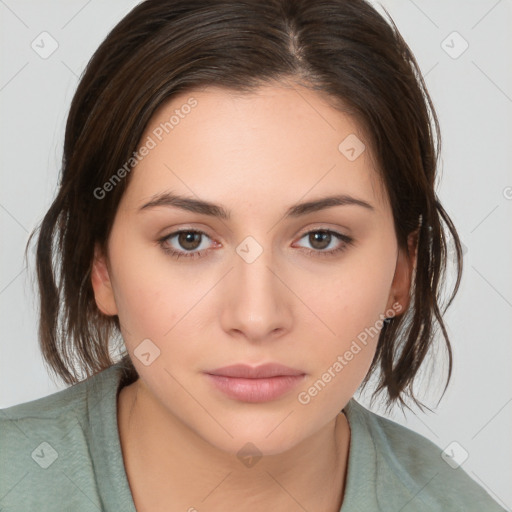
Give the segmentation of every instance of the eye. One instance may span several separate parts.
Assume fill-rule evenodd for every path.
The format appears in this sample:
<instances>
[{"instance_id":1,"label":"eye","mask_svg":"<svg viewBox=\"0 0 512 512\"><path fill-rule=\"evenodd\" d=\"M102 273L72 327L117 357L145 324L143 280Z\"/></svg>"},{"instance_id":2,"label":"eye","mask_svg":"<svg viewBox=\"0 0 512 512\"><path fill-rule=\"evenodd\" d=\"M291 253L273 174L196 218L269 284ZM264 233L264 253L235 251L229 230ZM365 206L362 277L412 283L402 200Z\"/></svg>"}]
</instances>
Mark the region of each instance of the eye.
<instances>
[{"instance_id":1,"label":"eye","mask_svg":"<svg viewBox=\"0 0 512 512\"><path fill-rule=\"evenodd\" d=\"M194 258L202 257L204 252L206 252L206 248L197 252L190 252L195 251L201 246L201 238L205 237L209 238L207 234L201 231L193 230L180 230L172 233L160 239L159 244L165 253L177 258L183 257ZM176 238L175 244L176 243L184 249L184 250L177 249L169 246L171 240Z\"/></svg>"},{"instance_id":2,"label":"eye","mask_svg":"<svg viewBox=\"0 0 512 512\"><path fill-rule=\"evenodd\" d=\"M354 241L351 237L331 230L324 230L320 229L307 232L301 238L307 238L308 242L312 245L313 249L305 249L308 254L324 256L331 256L340 252L348 248L348 246L352 245ZM334 244L335 247L328 250L324 250Z\"/></svg>"}]
</instances>

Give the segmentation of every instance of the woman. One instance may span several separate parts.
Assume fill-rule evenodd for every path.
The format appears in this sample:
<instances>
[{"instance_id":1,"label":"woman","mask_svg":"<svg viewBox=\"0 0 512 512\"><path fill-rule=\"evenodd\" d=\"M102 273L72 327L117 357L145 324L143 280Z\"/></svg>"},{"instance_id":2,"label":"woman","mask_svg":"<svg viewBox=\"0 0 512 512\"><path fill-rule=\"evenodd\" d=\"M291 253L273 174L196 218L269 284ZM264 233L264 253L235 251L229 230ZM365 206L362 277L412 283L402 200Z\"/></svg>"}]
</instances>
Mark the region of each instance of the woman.
<instances>
[{"instance_id":1,"label":"woman","mask_svg":"<svg viewBox=\"0 0 512 512\"><path fill-rule=\"evenodd\" d=\"M387 406L405 405L408 397L421 407L411 387L434 341L435 320L441 327L451 363L450 345L438 304L447 254L443 219L456 245L458 279L448 307L458 288L462 271L460 243L454 226L435 195L434 185L440 144L438 120L414 58L398 31L364 1L202 1L150 0L139 4L113 29L92 58L74 96L67 122L61 183L58 194L42 222L38 236L37 265L41 298L40 343L45 362L71 387L52 396L1 410L1 463L11 469L1 483L2 506L9 510L102 510L174 511L267 510L353 511L370 510L504 510L448 456L427 439L362 407L352 397L375 373L380 377L374 395L384 392ZM116 339L127 353L116 363L110 353ZM90 377L78 383L80 369Z\"/></svg>"}]
</instances>

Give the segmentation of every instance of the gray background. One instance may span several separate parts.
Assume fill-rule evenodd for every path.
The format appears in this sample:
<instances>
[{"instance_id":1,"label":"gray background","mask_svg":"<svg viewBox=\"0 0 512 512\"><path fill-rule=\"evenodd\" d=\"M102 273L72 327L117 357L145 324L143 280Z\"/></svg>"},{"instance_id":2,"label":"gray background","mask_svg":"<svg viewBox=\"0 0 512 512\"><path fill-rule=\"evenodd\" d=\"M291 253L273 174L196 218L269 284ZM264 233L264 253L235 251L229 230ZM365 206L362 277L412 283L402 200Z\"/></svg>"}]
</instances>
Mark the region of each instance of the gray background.
<instances>
[{"instance_id":1,"label":"gray background","mask_svg":"<svg viewBox=\"0 0 512 512\"><path fill-rule=\"evenodd\" d=\"M438 194L444 206L454 222L465 248L464 275L458 296L445 316L456 362L450 387L434 413L407 412L404 417L397 408L387 416L427 437L442 448L452 447L457 458L464 449L468 455L461 467L509 511L512 505L512 447L509 436L512 429L511 341L512 315L512 228L512 121L512 30L512 0L433 1L387 0L381 2L388 10L420 64L440 120L443 145ZM32 252L27 269L22 257L28 235L45 213L56 191L67 111L80 75L90 57L112 27L138 2L128 1L42 1L0 0L1 31L0 98L0 184L0 323L2 336L0 356L0 408L42 397L66 387L51 381L42 362L37 341L37 309ZM434 409L442 389L443 367L435 362L440 375L424 386L423 400ZM39 36L46 30L59 46L48 58L43 58L30 46L45 38L45 50L51 49L49 36ZM368 395L357 394L355 398L368 407ZM465 40L469 46L462 54Z\"/></svg>"}]
</instances>

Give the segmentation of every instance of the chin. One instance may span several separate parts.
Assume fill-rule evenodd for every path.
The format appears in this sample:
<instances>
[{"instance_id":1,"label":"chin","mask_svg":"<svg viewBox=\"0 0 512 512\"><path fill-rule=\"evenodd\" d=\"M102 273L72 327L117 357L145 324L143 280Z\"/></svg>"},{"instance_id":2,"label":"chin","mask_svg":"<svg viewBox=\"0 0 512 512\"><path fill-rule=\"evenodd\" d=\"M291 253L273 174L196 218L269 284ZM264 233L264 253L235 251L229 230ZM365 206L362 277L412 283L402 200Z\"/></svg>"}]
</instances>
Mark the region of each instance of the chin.
<instances>
[{"instance_id":1,"label":"chin","mask_svg":"<svg viewBox=\"0 0 512 512\"><path fill-rule=\"evenodd\" d=\"M300 429L296 419L286 418L286 414L280 414L277 422L273 417L272 420L255 422L249 420L233 422L224 422L221 427L215 428L215 434L210 427L205 433L203 423L200 429L196 431L207 443L221 451L240 458L247 455L262 456L278 455L290 450L299 444L310 434Z\"/></svg>"}]
</instances>

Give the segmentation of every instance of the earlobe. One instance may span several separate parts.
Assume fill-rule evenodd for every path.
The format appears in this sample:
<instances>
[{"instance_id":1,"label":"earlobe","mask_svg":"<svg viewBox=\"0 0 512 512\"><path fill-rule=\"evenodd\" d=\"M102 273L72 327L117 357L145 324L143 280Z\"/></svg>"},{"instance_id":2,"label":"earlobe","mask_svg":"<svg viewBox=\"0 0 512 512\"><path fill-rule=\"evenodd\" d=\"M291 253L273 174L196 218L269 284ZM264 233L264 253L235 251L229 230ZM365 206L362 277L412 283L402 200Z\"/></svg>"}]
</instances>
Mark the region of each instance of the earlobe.
<instances>
[{"instance_id":1,"label":"earlobe","mask_svg":"<svg viewBox=\"0 0 512 512\"><path fill-rule=\"evenodd\" d=\"M112 285L107 264L106 258L98 245L95 245L94 258L91 273L91 281L97 306L102 313L108 316L112 316L118 314L117 307L114 297Z\"/></svg>"}]
</instances>

